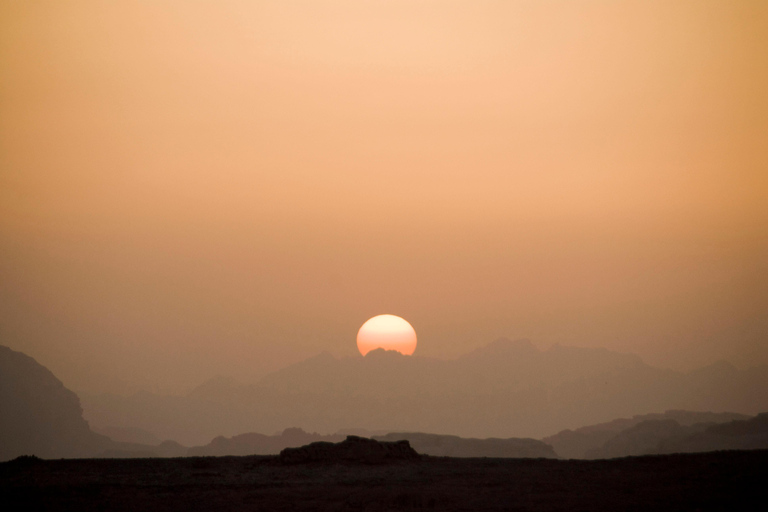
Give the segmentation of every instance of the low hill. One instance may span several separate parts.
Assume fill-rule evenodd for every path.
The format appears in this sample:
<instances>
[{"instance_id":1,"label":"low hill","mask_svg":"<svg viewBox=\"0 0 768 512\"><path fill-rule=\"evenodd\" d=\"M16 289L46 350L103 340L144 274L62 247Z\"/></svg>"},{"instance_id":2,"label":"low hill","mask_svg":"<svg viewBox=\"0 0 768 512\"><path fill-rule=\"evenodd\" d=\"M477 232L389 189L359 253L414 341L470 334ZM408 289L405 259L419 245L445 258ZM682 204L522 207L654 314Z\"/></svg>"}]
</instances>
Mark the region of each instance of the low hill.
<instances>
[{"instance_id":1,"label":"low hill","mask_svg":"<svg viewBox=\"0 0 768 512\"><path fill-rule=\"evenodd\" d=\"M279 457L281 462L290 464L311 463L335 463L342 462L365 463L369 464L405 461L420 461L420 455L405 441L384 442L350 435L344 441L336 443L320 441L311 443L302 447L288 448L281 451Z\"/></svg>"},{"instance_id":2,"label":"low hill","mask_svg":"<svg viewBox=\"0 0 768 512\"><path fill-rule=\"evenodd\" d=\"M382 436L374 436L375 440L391 442L393 441L406 440L418 453L435 456L460 457L528 458L558 458L552 447L541 441L530 439L510 438L506 439L490 438L486 439L464 438L456 436L419 433L392 433Z\"/></svg>"},{"instance_id":3,"label":"low hill","mask_svg":"<svg viewBox=\"0 0 768 512\"><path fill-rule=\"evenodd\" d=\"M269 455L279 454L285 448L301 446L315 442L341 442L345 436L335 435L324 436L316 433L308 433L299 428L287 428L279 435L271 436L255 433L247 433L228 438L221 436L215 438L208 445L189 448L187 452L188 456Z\"/></svg>"}]
</instances>

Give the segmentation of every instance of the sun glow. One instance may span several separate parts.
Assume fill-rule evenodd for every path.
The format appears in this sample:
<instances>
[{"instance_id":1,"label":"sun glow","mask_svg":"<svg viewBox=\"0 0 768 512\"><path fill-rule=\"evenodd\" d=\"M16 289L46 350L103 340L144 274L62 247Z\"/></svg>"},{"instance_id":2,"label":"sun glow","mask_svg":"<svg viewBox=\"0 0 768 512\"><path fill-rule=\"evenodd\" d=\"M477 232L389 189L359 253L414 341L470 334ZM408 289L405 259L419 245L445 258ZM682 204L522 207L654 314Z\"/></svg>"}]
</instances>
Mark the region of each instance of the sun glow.
<instances>
[{"instance_id":1,"label":"sun glow","mask_svg":"<svg viewBox=\"0 0 768 512\"><path fill-rule=\"evenodd\" d=\"M387 314L373 317L364 323L359 330L357 336L357 345L360 352L364 357L370 351L379 348L387 350L395 350L405 355L412 355L416 348L417 340L415 331L409 322L398 316Z\"/></svg>"}]
</instances>

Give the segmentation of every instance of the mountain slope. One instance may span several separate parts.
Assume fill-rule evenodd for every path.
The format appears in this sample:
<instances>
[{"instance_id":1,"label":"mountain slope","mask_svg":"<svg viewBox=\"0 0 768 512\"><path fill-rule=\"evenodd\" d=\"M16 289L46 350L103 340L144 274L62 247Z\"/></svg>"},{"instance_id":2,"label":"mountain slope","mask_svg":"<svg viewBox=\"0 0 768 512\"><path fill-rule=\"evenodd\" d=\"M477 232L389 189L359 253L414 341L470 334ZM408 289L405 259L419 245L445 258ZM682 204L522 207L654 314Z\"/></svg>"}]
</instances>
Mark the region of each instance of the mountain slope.
<instances>
[{"instance_id":1,"label":"mountain slope","mask_svg":"<svg viewBox=\"0 0 768 512\"><path fill-rule=\"evenodd\" d=\"M0 432L0 460L6 460L25 454L48 458L92 456L108 447L110 442L107 438L92 432L82 416L82 410L77 395L68 389L47 369L28 356L4 346L0 346Z\"/></svg>"}]
</instances>

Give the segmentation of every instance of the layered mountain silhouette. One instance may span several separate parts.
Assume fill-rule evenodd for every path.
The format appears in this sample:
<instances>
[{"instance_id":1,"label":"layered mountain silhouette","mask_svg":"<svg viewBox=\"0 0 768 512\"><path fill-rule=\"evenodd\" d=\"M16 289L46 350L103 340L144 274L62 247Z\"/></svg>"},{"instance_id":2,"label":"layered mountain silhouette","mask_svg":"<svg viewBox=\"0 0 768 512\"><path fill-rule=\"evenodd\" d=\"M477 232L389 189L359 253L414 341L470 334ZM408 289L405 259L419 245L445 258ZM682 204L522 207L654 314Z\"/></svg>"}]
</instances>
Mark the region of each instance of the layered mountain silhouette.
<instances>
[{"instance_id":1,"label":"layered mountain silhouette","mask_svg":"<svg viewBox=\"0 0 768 512\"><path fill-rule=\"evenodd\" d=\"M134 457L145 456L178 456L186 453L186 448L172 441L167 441L156 446L148 446L133 442L120 442L93 431L83 417L79 398L47 369L29 356L0 345L0 462L24 455L32 455L42 458L76 458L122 456ZM113 431L125 433L126 429L117 429Z\"/></svg>"},{"instance_id":2,"label":"layered mountain silhouette","mask_svg":"<svg viewBox=\"0 0 768 512\"><path fill-rule=\"evenodd\" d=\"M730 450L768 449L768 412L752 417L730 413L716 413L681 411L668 411L662 414L649 414L565 431L543 439L545 443L552 445L559 456L566 458L601 459L633 456Z\"/></svg>"},{"instance_id":3,"label":"layered mountain silhouette","mask_svg":"<svg viewBox=\"0 0 768 512\"><path fill-rule=\"evenodd\" d=\"M242 385L223 379L209 382L185 396L162 396L146 393L125 397L112 395L82 396L86 417L92 424L140 428L153 432L159 437L176 439L186 445L203 445L218 436L230 437L246 432L279 432L288 427L299 425L308 430L328 433L351 427L388 432L428 432L474 438L540 438L567 429L671 409L684 410L736 411L750 416L768 409L768 367L740 371L727 363L720 363L686 374L645 364L638 356L605 350L557 346L542 351L526 340L513 341L502 339L453 360L434 359L376 350L363 357L336 358L327 352L275 372L254 385Z\"/></svg>"},{"instance_id":4,"label":"layered mountain silhouette","mask_svg":"<svg viewBox=\"0 0 768 512\"><path fill-rule=\"evenodd\" d=\"M275 455L286 449L304 446L323 447L349 439L345 432L332 435L309 433L299 428L288 428L279 434L271 436L255 433L240 434L229 438L218 436L206 445L188 448L174 441L161 441L149 431L134 427L101 427L98 433L94 432L83 418L79 400L76 394L68 389L47 369L28 356L5 347L0 347L0 409L3 413L0 422L0 461L24 455L33 455L43 458L118 457L122 458L153 457L252 455ZM375 457L381 447L403 447L394 441L413 439L425 454L475 457L484 456L509 457L553 457L552 448L539 441L508 439L464 439L452 436L413 433L384 435L386 443L364 442L360 436L351 436L355 442L342 444L374 450L366 456ZM228 380L218 379L194 391L192 395L215 401L217 393L235 391L237 386ZM371 434L363 429L345 429L349 432Z\"/></svg>"},{"instance_id":5,"label":"layered mountain silhouette","mask_svg":"<svg viewBox=\"0 0 768 512\"><path fill-rule=\"evenodd\" d=\"M640 455L720 450L768 448L768 413L751 418L742 414L670 410L664 413L640 415L561 432L543 440L512 438L470 438L416 432L381 434L361 428L347 428L326 436L291 427L274 436L253 433L214 438L212 442L189 449L175 441L160 442L150 431L134 426L103 427L100 431L115 438L93 432L83 417L78 397L61 383L51 372L26 355L0 345L0 461L27 454L45 458L74 457L175 457L191 455L267 455L303 445L323 446L343 440L346 434L359 433L386 443L406 441L420 453L437 456L468 457L606 458ZM474 412L473 425L481 419L506 418L526 420L518 411L508 411L522 397L544 398L544 405L557 405L555 390L611 378L611 371L623 371L635 378L634 385L613 391L620 399L633 395L640 375L670 376L668 371L650 369L631 356L615 355L601 351L576 354L588 360L581 378L571 381L577 373L563 357L555 351L555 365L528 343L498 342L467 356L467 360L444 361L403 357L397 353L375 351L363 359L336 359L324 354L269 377L261 386L246 386L220 379L202 386L185 397L158 397L147 393L131 397L139 414L147 400L169 408L164 414L177 415L181 421L216 410L223 415L210 419L209 428L224 425L233 429L232 417L248 422L260 417L280 422L291 416L318 417L330 423L349 416L361 422L363 412L381 420L389 413L391 423L412 421L430 423L432 414L452 425L461 425L460 413ZM537 358L540 372L528 371L526 378L505 376L503 361L510 354L528 354L531 366ZM712 373L729 375L727 393L734 393L745 377L737 371L713 369ZM696 390L683 375L682 397ZM480 383L484 392L466 388L473 380ZM693 386L701 385L701 371L693 376ZM563 374L547 373L547 367L563 369ZM539 381L541 388L531 391L529 383ZM301 382L302 367L311 378ZM442 383L451 391L440 397ZM360 385L360 392L348 386L347 382ZM452 371L455 377L449 388L448 377ZM297 403L305 406L305 410L294 410ZM527 413L538 411L528 403ZM764 389L755 387L755 397ZM254 404L260 407L247 412ZM485 376L478 371L487 368Z\"/></svg>"},{"instance_id":6,"label":"layered mountain silhouette","mask_svg":"<svg viewBox=\"0 0 768 512\"><path fill-rule=\"evenodd\" d=\"M646 423L650 426L657 424L662 431L670 421L681 427L692 427L697 424L706 427L714 424L746 419L750 417L744 414L728 413L696 412L676 410L670 410L663 413L655 413L640 415L636 415L631 418L616 419L611 421L583 427L574 430L566 429L553 436L545 437L543 441L552 446L558 455L564 458L592 458L602 450L607 443L624 432L631 432L633 428L642 423ZM637 454L624 451L620 456ZM644 432L642 427L638 432ZM703 427L695 427L699 430Z\"/></svg>"}]
</instances>

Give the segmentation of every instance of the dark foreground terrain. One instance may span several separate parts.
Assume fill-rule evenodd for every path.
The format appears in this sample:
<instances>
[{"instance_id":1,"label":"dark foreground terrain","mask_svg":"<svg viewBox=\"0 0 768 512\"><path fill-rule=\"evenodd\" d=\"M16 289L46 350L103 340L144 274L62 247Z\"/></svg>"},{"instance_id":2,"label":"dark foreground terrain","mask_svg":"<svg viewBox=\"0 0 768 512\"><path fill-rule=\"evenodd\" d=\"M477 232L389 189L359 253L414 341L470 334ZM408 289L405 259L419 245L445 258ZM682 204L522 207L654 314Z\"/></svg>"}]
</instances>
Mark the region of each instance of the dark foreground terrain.
<instances>
[{"instance_id":1,"label":"dark foreground terrain","mask_svg":"<svg viewBox=\"0 0 768 512\"><path fill-rule=\"evenodd\" d=\"M104 459L48 460L22 458L0 464L0 510L371 510L592 510L752 510L763 507L768 497L768 450L635 457L609 460L495 459L468 459L427 457L378 463L334 462L287 463L276 457L263 456L160 459Z\"/></svg>"}]
</instances>

